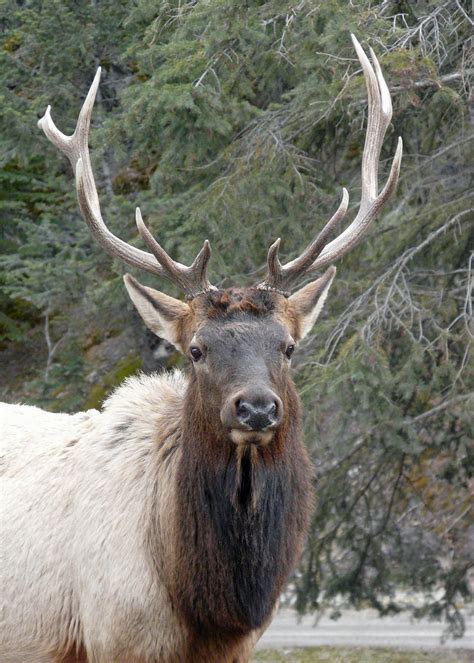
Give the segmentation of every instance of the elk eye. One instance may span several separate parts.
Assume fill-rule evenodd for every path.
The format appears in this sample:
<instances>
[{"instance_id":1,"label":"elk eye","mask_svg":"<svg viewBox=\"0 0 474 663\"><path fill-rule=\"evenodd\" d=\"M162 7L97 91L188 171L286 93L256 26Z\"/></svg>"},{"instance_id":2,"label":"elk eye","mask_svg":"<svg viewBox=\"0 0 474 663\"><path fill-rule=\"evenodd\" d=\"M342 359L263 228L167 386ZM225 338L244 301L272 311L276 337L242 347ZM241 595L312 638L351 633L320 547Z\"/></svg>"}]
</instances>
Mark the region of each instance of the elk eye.
<instances>
[{"instance_id":1,"label":"elk eye","mask_svg":"<svg viewBox=\"0 0 474 663\"><path fill-rule=\"evenodd\" d=\"M295 345L293 344L291 344L287 346L285 353L287 358L290 359L295 349Z\"/></svg>"},{"instance_id":2,"label":"elk eye","mask_svg":"<svg viewBox=\"0 0 474 663\"><path fill-rule=\"evenodd\" d=\"M198 347L194 346L193 345L190 349L190 353L193 360L195 362L200 361L198 360L202 357L202 353L201 351Z\"/></svg>"}]
</instances>

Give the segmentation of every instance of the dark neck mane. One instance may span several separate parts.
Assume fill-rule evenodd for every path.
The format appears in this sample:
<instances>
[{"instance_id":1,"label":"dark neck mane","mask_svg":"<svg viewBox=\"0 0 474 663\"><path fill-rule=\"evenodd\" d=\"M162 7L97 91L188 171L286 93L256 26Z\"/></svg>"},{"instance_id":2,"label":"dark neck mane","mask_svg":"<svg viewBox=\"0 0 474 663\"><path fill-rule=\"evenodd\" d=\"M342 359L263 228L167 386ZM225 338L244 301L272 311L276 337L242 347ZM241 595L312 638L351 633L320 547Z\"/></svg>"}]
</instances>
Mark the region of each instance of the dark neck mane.
<instances>
[{"instance_id":1,"label":"dark neck mane","mask_svg":"<svg viewBox=\"0 0 474 663\"><path fill-rule=\"evenodd\" d=\"M175 564L170 590L173 602L190 628L201 634L217 635L226 633L230 636L244 634L264 624L269 617L285 582L301 551L311 508L311 466L300 440L300 411L298 398L291 382L288 388L286 409L288 415L275 440L266 448L241 450L212 427L202 411L195 383L191 380L186 400L182 455L177 471L176 539Z\"/></svg>"}]
</instances>

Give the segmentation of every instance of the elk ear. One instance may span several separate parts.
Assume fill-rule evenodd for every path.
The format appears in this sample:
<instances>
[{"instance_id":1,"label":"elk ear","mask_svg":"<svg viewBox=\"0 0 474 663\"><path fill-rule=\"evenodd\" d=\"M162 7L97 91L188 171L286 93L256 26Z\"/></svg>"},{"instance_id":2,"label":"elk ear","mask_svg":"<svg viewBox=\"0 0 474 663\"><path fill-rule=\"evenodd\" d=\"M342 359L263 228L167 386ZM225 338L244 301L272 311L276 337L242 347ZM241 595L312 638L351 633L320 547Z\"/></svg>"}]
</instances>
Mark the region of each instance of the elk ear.
<instances>
[{"instance_id":1,"label":"elk ear","mask_svg":"<svg viewBox=\"0 0 474 663\"><path fill-rule=\"evenodd\" d=\"M153 333L173 344L179 351L184 352L181 341L181 331L183 327L182 323L185 317L189 317L191 313L189 306L179 300L148 287L142 285L131 275L125 273L124 278L125 286L132 301L146 325Z\"/></svg>"},{"instance_id":2,"label":"elk ear","mask_svg":"<svg viewBox=\"0 0 474 663\"><path fill-rule=\"evenodd\" d=\"M320 278L308 284L289 297L288 301L291 317L295 319L297 327L296 334L297 339L299 340L305 337L311 329L319 316L327 296L328 292L336 273L336 268L332 265Z\"/></svg>"}]
</instances>

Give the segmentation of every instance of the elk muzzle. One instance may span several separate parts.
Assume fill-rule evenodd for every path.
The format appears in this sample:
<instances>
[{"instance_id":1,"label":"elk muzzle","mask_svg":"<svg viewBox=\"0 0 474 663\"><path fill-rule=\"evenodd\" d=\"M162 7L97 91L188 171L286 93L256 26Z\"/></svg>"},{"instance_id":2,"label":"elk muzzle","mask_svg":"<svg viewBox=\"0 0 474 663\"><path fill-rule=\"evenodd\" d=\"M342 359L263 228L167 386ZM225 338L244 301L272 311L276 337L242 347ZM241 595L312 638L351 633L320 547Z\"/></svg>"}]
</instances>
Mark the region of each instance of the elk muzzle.
<instances>
[{"instance_id":1,"label":"elk muzzle","mask_svg":"<svg viewBox=\"0 0 474 663\"><path fill-rule=\"evenodd\" d=\"M272 391L265 387L244 389L229 398L225 403L221 411L221 420L225 427L230 430L233 441L237 443L257 443L268 442L273 436L273 432L280 424L283 414L283 405L281 399Z\"/></svg>"}]
</instances>

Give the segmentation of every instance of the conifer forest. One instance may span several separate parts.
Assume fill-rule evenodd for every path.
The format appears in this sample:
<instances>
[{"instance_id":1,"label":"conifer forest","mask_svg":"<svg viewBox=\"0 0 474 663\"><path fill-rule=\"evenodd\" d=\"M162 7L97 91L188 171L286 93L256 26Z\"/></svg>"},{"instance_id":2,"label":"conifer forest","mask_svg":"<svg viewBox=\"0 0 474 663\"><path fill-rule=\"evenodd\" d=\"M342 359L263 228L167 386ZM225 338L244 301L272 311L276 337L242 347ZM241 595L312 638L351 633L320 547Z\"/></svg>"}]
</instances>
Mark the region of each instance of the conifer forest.
<instances>
[{"instance_id":1,"label":"conifer forest","mask_svg":"<svg viewBox=\"0 0 474 663\"><path fill-rule=\"evenodd\" d=\"M294 354L293 371L304 409L305 441L315 463L316 510L305 551L284 598L302 612L327 610L336 615L342 604L376 608L382 615L405 611L442 620L454 637L463 634L462 608L469 602L474 581L474 526L472 500L474 463L472 282L474 237L471 90L473 21L468 0L45 0L0 0L0 399L35 404L54 412L96 408L129 375L187 365L173 347L146 331L124 290L122 276L129 269L103 252L80 217L71 168L36 125L49 103L58 128L70 134L98 66L103 72L92 119L91 156L105 220L116 235L144 249L133 219L138 204L150 229L170 255L188 265L207 237L213 246L210 280L219 286L246 285L264 270L268 246L280 236L282 257L289 260L302 250L336 210L343 186L350 192L348 224L359 205L361 161L367 116L367 92L349 33L376 52L392 95L393 117L382 149L380 182L384 182L400 135L404 150L399 187L361 245L337 263L338 272L319 322ZM141 273L141 281L177 297L173 287Z\"/></svg>"}]
</instances>

